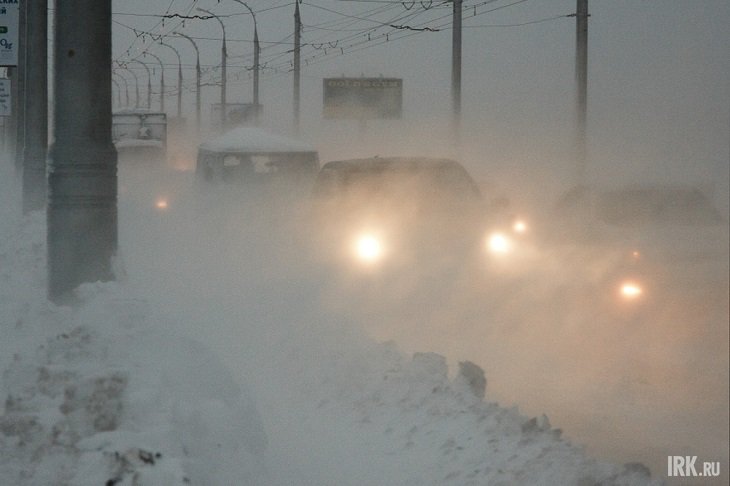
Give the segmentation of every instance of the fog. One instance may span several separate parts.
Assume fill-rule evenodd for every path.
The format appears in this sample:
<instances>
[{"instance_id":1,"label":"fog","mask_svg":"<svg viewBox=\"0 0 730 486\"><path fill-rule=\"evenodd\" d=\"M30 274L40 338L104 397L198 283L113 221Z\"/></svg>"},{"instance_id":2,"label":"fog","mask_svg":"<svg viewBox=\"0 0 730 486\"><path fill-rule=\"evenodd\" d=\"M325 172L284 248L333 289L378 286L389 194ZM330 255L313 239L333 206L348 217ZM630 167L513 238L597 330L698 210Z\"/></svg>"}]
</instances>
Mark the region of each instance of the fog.
<instances>
[{"instance_id":1,"label":"fog","mask_svg":"<svg viewBox=\"0 0 730 486\"><path fill-rule=\"evenodd\" d=\"M305 44L303 58L322 55L302 64L302 117L298 130L293 124L289 44L278 45L293 29L293 4L253 0L267 69L262 75L263 126L296 135L318 147L321 162L374 156L425 155L458 159L470 171L488 201L509 199L509 211L526 218L534 228L520 262L430 279L415 271L384 284L372 275L363 277L316 265L304 250L309 201L277 198L255 199L224 191L196 188L190 172L170 171L153 178L138 168L120 167L120 250L127 278L188 325L172 331L190 334L210 344L253 385L273 428L288 412L275 408L277 393L287 386L285 372L274 389L260 368L287 361L276 353L281 339L313 340L320 348L339 349L348 339L392 340L404 352L436 351L453 363L467 359L483 367L488 381L487 398L534 415L545 413L567 436L597 455L620 462L641 461L657 475L665 475L667 455L696 455L702 460L728 462L728 217L730 149L730 60L728 56L730 7L723 1L591 2L589 29L588 173L584 183L601 189L639 183L686 184L705 190L724 218L720 225L695 227L659 241L642 228L622 235L621 245L593 247L570 239L570 229L554 210L558 198L576 183L573 158L575 25L572 18L559 18L531 25L501 27L573 13L576 2L526 2L465 20L466 27L464 36L462 133L456 142L449 122L450 30L420 33L359 50L345 48L347 31L329 32L313 26L365 29L368 23L321 24L342 18L317 6L357 16L375 7L367 3L314 1L301 4ZM336 121L322 120L322 77L362 75L404 78L404 116L403 120ZM630 309L608 290L625 244L654 244L643 251L662 255L681 247L711 247L713 257L661 266L643 304ZM152 45L115 23L114 58L124 60ZM241 67L228 86L228 100L250 102L250 72ZM194 141L171 144L172 165L189 169L195 165ZM223 14L242 12L233 2L175 2L168 12L186 12L192 4ZM114 2L115 12L162 13L170 2ZM249 16L225 17L228 39L248 39L251 34ZM218 39L220 27L213 21L187 20L183 33ZM219 62L220 42L201 40L201 62L212 67ZM228 52L250 67L250 42L231 41ZM141 30L151 29L158 19L118 16L119 21ZM204 106L218 101L218 86L205 87ZM169 200L169 209L160 212L152 205L161 190ZM185 91L185 117L193 119L193 94ZM402 7L374 18L383 23L404 12ZM443 8L418 17L423 21L449 13ZM343 53L324 55L322 44L329 42ZM172 53L155 47L153 51L174 65ZM193 51L181 41L174 41L190 61ZM194 72L186 65L186 86L190 87ZM170 18L156 33L171 31Z\"/></svg>"}]
</instances>

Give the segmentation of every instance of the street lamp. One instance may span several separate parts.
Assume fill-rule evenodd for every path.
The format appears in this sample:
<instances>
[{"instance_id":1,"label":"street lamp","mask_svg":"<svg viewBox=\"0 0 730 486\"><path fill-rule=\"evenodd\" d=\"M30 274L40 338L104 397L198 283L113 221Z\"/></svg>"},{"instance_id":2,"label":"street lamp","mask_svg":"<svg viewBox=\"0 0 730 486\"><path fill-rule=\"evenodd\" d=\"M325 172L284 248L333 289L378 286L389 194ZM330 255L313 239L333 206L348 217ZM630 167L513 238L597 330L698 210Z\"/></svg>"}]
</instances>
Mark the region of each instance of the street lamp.
<instances>
[{"instance_id":1,"label":"street lamp","mask_svg":"<svg viewBox=\"0 0 730 486\"><path fill-rule=\"evenodd\" d=\"M149 55L156 59L160 65L161 72L160 83L160 110L163 114L165 111L165 94L164 71L164 66L161 59L156 55L146 51L144 55Z\"/></svg>"},{"instance_id":2,"label":"street lamp","mask_svg":"<svg viewBox=\"0 0 730 486\"><path fill-rule=\"evenodd\" d=\"M112 77L111 79L113 84L116 88L117 96L117 106L120 107L121 105L121 88L118 82Z\"/></svg>"},{"instance_id":3,"label":"street lamp","mask_svg":"<svg viewBox=\"0 0 730 486\"><path fill-rule=\"evenodd\" d=\"M147 109L151 108L151 73L147 65L137 59L133 59L129 61L131 62L135 62L143 66L143 67L147 73L148 77L147 100Z\"/></svg>"},{"instance_id":4,"label":"street lamp","mask_svg":"<svg viewBox=\"0 0 730 486\"><path fill-rule=\"evenodd\" d=\"M182 63L180 54L177 49L170 45L159 40L159 44L168 48L174 51L178 59L178 77L177 100L177 114L178 118L182 119L182 84L183 80L182 67Z\"/></svg>"},{"instance_id":5,"label":"street lamp","mask_svg":"<svg viewBox=\"0 0 730 486\"><path fill-rule=\"evenodd\" d=\"M135 80L135 103L134 107L139 109L139 81L138 77L135 72L131 70L127 67L126 63L123 64L118 62L118 66L122 69L131 73Z\"/></svg>"},{"instance_id":6,"label":"street lamp","mask_svg":"<svg viewBox=\"0 0 730 486\"><path fill-rule=\"evenodd\" d=\"M223 33L221 53L222 78L221 87L221 131L225 131L226 119L226 93L227 71L227 58L226 39L225 26L220 18L208 10L198 7L197 10L207 13L218 21L221 26Z\"/></svg>"},{"instance_id":7,"label":"street lamp","mask_svg":"<svg viewBox=\"0 0 730 486\"><path fill-rule=\"evenodd\" d=\"M198 47L194 40L190 37L180 32L175 32L172 34L186 39L191 42L196 52L196 129L199 135L201 124L201 76L200 55Z\"/></svg>"},{"instance_id":8,"label":"street lamp","mask_svg":"<svg viewBox=\"0 0 730 486\"><path fill-rule=\"evenodd\" d=\"M125 90L125 102L124 106L127 107L129 106L129 92L127 80L120 73L113 69L112 72L113 75L117 75L123 82ZM120 107L122 106L121 101L120 99L120 104L119 102Z\"/></svg>"},{"instance_id":9,"label":"street lamp","mask_svg":"<svg viewBox=\"0 0 730 486\"><path fill-rule=\"evenodd\" d=\"M248 9L252 16L254 24L254 68L253 91L253 103L255 106L256 114L256 118L258 118L259 92L259 60L260 48L257 27L256 17L254 12L246 3L241 0L232 0L242 5Z\"/></svg>"}]
</instances>

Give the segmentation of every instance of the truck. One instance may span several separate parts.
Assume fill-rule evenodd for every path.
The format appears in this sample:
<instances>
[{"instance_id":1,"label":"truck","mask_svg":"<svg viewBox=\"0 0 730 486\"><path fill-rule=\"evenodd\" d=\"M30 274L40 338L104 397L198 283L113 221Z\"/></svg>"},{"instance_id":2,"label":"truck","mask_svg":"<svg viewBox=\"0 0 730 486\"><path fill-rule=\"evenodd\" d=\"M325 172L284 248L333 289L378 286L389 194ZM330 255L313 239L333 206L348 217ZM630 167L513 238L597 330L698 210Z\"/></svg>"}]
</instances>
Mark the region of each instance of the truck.
<instances>
[{"instance_id":1,"label":"truck","mask_svg":"<svg viewBox=\"0 0 730 486\"><path fill-rule=\"evenodd\" d=\"M125 110L114 113L112 120L112 138L120 159L124 161L129 159L144 162L164 164L166 160L167 140L167 113L136 109L134 110Z\"/></svg>"}]
</instances>

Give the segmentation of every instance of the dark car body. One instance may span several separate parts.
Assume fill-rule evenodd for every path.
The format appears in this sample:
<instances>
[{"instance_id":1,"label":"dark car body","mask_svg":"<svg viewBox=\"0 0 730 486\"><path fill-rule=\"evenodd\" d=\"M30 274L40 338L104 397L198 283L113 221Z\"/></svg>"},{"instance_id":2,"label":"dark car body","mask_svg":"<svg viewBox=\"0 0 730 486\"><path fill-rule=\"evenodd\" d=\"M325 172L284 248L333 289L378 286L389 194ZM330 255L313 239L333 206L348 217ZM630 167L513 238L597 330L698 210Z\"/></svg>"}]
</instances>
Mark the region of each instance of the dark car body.
<instances>
[{"instance_id":1,"label":"dark car body","mask_svg":"<svg viewBox=\"0 0 730 486\"><path fill-rule=\"evenodd\" d=\"M456 161L440 158L418 157L377 157L329 162L322 167L313 187L313 229L317 250L325 259L338 262L344 268L390 269L395 272L410 270L426 271L432 268L457 267L483 253L485 233L491 223L488 208L477 185L463 166Z\"/></svg>"}]
</instances>

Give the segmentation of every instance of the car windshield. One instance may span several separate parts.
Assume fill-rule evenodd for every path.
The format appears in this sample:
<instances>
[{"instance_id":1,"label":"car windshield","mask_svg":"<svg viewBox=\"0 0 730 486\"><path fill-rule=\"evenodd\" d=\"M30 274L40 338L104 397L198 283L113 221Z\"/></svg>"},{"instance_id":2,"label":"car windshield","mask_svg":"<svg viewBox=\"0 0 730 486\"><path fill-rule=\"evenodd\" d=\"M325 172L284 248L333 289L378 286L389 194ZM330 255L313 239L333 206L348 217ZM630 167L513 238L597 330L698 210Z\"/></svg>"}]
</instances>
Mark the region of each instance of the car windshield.
<instances>
[{"instance_id":1,"label":"car windshield","mask_svg":"<svg viewBox=\"0 0 730 486\"><path fill-rule=\"evenodd\" d=\"M315 196L330 199L362 199L362 201L373 201L388 202L405 200L421 204L450 202L454 203L475 202L481 199L477 186L464 169L457 165L396 166L386 166L354 166L328 170L324 169L321 173L314 190Z\"/></svg>"},{"instance_id":2,"label":"car windshield","mask_svg":"<svg viewBox=\"0 0 730 486\"><path fill-rule=\"evenodd\" d=\"M599 196L596 207L598 218L605 222L618 225L630 225L650 223L667 224L711 224L719 222L720 218L718 213L709 200L701 191L695 188L658 188L636 188L612 191L606 192Z\"/></svg>"}]
</instances>

